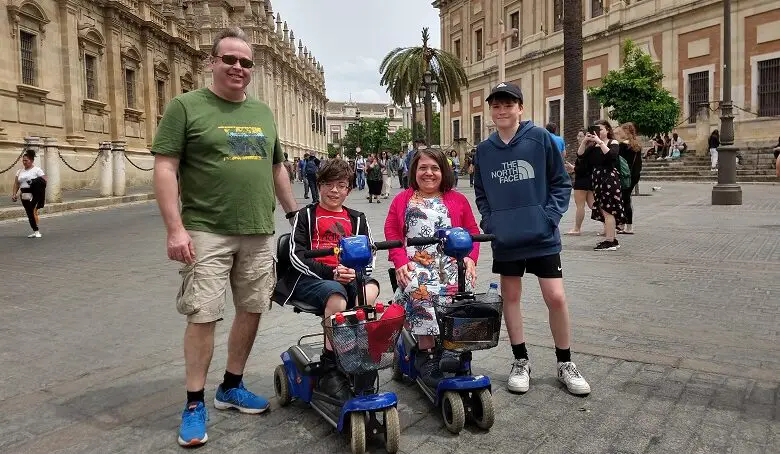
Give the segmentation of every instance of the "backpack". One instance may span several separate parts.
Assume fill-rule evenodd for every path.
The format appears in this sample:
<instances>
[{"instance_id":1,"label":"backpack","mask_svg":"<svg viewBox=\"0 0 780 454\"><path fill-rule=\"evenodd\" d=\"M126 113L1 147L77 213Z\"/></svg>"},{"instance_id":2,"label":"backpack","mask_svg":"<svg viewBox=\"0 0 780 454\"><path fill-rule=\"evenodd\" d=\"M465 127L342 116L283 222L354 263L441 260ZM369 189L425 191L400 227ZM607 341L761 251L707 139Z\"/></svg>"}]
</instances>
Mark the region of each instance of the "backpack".
<instances>
[{"instance_id":1,"label":"backpack","mask_svg":"<svg viewBox=\"0 0 780 454\"><path fill-rule=\"evenodd\" d=\"M622 189L627 189L631 187L631 168L627 162L622 156L618 156L619 162L619 166L620 180Z\"/></svg>"}]
</instances>

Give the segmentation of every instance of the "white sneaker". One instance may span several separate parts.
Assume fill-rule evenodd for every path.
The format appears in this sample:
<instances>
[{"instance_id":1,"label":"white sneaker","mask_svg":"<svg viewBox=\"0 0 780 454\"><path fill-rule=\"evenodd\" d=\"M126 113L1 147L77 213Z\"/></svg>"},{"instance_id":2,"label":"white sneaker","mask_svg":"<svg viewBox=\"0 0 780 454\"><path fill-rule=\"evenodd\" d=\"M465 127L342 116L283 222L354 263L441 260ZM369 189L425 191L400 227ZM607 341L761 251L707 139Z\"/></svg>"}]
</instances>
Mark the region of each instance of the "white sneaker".
<instances>
[{"instance_id":1,"label":"white sneaker","mask_svg":"<svg viewBox=\"0 0 780 454\"><path fill-rule=\"evenodd\" d=\"M530 374L529 359L515 359L512 365L507 384L508 391L522 393L528 392L530 385Z\"/></svg>"},{"instance_id":2,"label":"white sneaker","mask_svg":"<svg viewBox=\"0 0 780 454\"><path fill-rule=\"evenodd\" d=\"M557 362L557 375L560 382L566 385L569 392L576 395L582 395L589 394L591 390L590 386L578 370L573 362Z\"/></svg>"},{"instance_id":3,"label":"white sneaker","mask_svg":"<svg viewBox=\"0 0 780 454\"><path fill-rule=\"evenodd\" d=\"M40 232L38 231L36 231L29 235L28 234L28 238L41 238L42 236Z\"/></svg>"}]
</instances>

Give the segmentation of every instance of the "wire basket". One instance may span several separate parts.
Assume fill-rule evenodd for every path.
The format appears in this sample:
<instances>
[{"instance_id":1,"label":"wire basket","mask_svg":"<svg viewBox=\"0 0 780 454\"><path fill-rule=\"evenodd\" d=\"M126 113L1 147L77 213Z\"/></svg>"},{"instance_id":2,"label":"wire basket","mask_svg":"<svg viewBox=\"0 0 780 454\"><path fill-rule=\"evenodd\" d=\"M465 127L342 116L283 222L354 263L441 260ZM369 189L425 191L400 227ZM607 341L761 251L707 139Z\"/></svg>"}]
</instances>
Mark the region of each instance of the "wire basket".
<instances>
[{"instance_id":1,"label":"wire basket","mask_svg":"<svg viewBox=\"0 0 780 454\"><path fill-rule=\"evenodd\" d=\"M435 310L440 329L440 339L443 348L451 351L462 352L489 349L497 346L501 330L503 301L500 295L481 293L469 298L447 304L435 304Z\"/></svg>"},{"instance_id":2,"label":"wire basket","mask_svg":"<svg viewBox=\"0 0 780 454\"><path fill-rule=\"evenodd\" d=\"M354 314L345 313L345 322L341 324L327 324L323 321L324 331L333 348L338 362L345 373L350 374L360 374L390 367L393 362L394 348L405 319L405 313L395 316L385 315L378 319L374 313L370 311L368 320L359 323Z\"/></svg>"}]
</instances>

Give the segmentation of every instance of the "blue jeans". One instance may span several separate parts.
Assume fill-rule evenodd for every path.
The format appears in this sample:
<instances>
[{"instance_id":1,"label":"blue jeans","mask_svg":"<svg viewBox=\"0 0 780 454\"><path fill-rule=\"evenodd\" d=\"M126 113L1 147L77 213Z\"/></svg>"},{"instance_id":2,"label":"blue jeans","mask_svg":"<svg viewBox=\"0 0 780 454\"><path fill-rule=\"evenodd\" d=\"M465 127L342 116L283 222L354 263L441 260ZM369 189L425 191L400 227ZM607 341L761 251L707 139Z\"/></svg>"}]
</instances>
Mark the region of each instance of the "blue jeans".
<instances>
[{"instance_id":1,"label":"blue jeans","mask_svg":"<svg viewBox=\"0 0 780 454\"><path fill-rule=\"evenodd\" d=\"M356 173L358 190L363 190L365 187L366 182L365 178L365 174L364 170L357 170Z\"/></svg>"}]
</instances>

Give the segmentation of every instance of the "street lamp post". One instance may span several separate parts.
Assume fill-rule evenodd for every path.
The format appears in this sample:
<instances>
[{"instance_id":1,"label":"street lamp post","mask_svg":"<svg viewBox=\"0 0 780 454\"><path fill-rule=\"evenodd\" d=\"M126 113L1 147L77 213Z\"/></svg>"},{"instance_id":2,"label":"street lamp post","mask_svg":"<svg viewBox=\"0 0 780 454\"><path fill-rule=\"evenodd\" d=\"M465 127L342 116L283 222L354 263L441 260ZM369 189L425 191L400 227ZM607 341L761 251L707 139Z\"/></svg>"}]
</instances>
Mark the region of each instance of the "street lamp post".
<instances>
[{"instance_id":1,"label":"street lamp post","mask_svg":"<svg viewBox=\"0 0 780 454\"><path fill-rule=\"evenodd\" d=\"M418 94L420 98L424 103L426 129L427 145L432 146L432 123L433 119L432 104L433 95L438 92L438 83L434 78L431 70L427 69L424 74L422 84L420 87Z\"/></svg>"},{"instance_id":2,"label":"street lamp post","mask_svg":"<svg viewBox=\"0 0 780 454\"><path fill-rule=\"evenodd\" d=\"M724 60L723 69L723 100L720 107L721 113L721 124L720 135L721 145L718 149L718 183L712 188L712 205L742 205L742 193L741 188L736 182L736 153L739 149L734 146L734 136L733 107L731 89L731 0L724 0L723 4L724 12L723 22L724 32L723 56Z\"/></svg>"},{"instance_id":3,"label":"street lamp post","mask_svg":"<svg viewBox=\"0 0 780 454\"><path fill-rule=\"evenodd\" d=\"M360 124L360 115L361 115L360 111L356 109L355 114L355 118L356 122L355 125L357 128L358 133L357 134L358 145L356 149L356 158L358 153L360 153L361 149L361 144L362 128Z\"/></svg>"}]
</instances>

